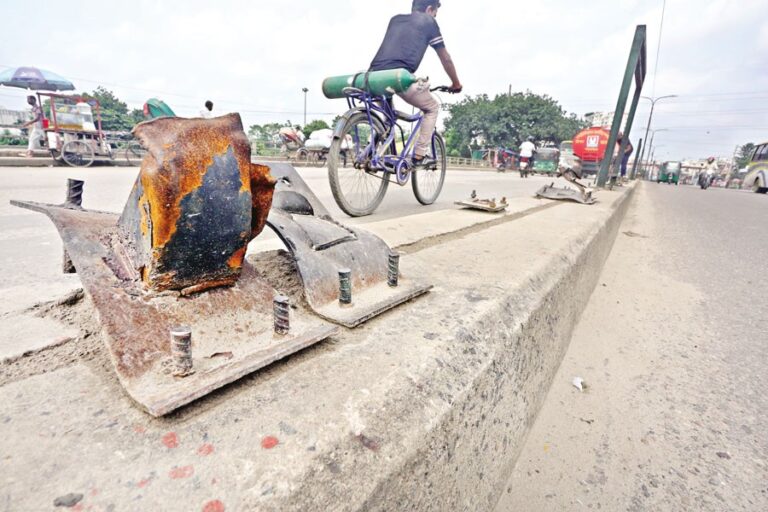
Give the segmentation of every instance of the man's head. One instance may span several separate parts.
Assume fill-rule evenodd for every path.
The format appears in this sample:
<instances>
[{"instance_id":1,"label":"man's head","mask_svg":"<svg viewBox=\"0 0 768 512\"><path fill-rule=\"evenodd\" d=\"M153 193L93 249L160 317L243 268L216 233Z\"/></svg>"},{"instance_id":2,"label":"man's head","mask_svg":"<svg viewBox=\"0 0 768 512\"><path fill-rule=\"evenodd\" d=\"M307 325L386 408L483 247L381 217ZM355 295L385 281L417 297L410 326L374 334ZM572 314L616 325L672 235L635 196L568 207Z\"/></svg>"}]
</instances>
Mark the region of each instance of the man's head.
<instances>
[{"instance_id":1,"label":"man's head","mask_svg":"<svg viewBox=\"0 0 768 512\"><path fill-rule=\"evenodd\" d=\"M441 5L439 0L413 0L412 9L413 12L424 12L431 15L436 18L437 12Z\"/></svg>"},{"instance_id":2,"label":"man's head","mask_svg":"<svg viewBox=\"0 0 768 512\"><path fill-rule=\"evenodd\" d=\"M209 100L204 103L205 107L208 111L212 111L213 107L213 102Z\"/></svg>"},{"instance_id":3,"label":"man's head","mask_svg":"<svg viewBox=\"0 0 768 512\"><path fill-rule=\"evenodd\" d=\"M35 105L36 103L36 97L32 95L28 95L30 96L27 96L27 101L29 105Z\"/></svg>"},{"instance_id":4,"label":"man's head","mask_svg":"<svg viewBox=\"0 0 768 512\"><path fill-rule=\"evenodd\" d=\"M528 136L527 139L528 142L534 142L534 137L532 136Z\"/></svg>"}]
</instances>

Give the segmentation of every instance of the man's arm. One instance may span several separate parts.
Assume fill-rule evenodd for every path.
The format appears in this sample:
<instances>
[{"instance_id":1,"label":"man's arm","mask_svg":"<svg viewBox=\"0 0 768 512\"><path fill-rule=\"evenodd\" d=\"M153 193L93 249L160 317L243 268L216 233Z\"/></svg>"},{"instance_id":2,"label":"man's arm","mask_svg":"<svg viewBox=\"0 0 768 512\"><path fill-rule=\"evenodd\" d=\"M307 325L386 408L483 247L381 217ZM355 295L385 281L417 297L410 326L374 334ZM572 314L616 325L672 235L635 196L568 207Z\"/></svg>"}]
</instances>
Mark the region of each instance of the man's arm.
<instances>
[{"instance_id":1,"label":"man's arm","mask_svg":"<svg viewBox=\"0 0 768 512\"><path fill-rule=\"evenodd\" d=\"M457 74L454 64L450 55L445 47L436 49L436 50L445 71L452 81L452 87L456 92L460 92L463 88Z\"/></svg>"}]
</instances>

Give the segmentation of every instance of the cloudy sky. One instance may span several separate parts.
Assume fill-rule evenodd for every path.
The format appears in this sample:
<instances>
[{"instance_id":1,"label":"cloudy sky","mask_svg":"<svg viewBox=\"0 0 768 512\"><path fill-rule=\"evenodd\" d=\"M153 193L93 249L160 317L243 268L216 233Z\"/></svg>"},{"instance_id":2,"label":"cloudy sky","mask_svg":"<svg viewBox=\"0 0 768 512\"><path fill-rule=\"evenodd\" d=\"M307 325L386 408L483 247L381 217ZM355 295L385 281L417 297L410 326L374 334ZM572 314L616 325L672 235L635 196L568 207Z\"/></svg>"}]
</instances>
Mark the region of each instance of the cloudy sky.
<instances>
[{"instance_id":1,"label":"cloudy sky","mask_svg":"<svg viewBox=\"0 0 768 512\"><path fill-rule=\"evenodd\" d=\"M323 99L320 87L323 77L366 69L392 15L410 10L410 0L199 1L134 0L130 2L72 0L58 7L18 0L0 0L1 25L0 66L32 65L52 70L70 79L84 92L103 84L135 108L154 95L167 101L179 115L196 115L205 99L214 100L217 112L240 111L246 125L276 121L303 122L303 87L307 87L309 119L330 119L345 109L344 101ZM658 70L654 75L663 0L541 0L525 2L505 0L445 0L437 18L468 95L528 90L553 96L570 112L613 111L635 26L647 24L649 72L644 90L646 96L677 94L678 98L658 102L652 128L663 129L656 135L657 157L669 159L715 155L730 156L738 143L768 141L768 0L667 0ZM429 52L419 72L435 84L448 82L433 52ZM24 91L0 87L0 106L22 109ZM631 140L643 137L649 105L645 100L639 110Z\"/></svg>"}]
</instances>

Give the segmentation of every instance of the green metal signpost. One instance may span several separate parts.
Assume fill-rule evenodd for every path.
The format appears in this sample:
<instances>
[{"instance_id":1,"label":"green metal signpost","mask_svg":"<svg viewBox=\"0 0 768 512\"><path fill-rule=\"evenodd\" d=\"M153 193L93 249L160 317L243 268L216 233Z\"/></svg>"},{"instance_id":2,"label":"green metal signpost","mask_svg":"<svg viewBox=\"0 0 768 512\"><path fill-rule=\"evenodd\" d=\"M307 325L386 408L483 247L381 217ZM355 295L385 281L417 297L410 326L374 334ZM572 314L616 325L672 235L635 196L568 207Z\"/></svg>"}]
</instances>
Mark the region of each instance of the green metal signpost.
<instances>
[{"instance_id":1,"label":"green metal signpost","mask_svg":"<svg viewBox=\"0 0 768 512\"><path fill-rule=\"evenodd\" d=\"M641 94L646 75L646 25L637 25L633 42L622 85L614 115L609 139L605 155L602 161L597 181L597 187L604 187L608 181L613 161L612 157L626 108L633 79L635 83L635 89L632 102L629 110L627 122L623 131L624 135L618 155L619 166L629 140L629 136Z\"/></svg>"}]
</instances>

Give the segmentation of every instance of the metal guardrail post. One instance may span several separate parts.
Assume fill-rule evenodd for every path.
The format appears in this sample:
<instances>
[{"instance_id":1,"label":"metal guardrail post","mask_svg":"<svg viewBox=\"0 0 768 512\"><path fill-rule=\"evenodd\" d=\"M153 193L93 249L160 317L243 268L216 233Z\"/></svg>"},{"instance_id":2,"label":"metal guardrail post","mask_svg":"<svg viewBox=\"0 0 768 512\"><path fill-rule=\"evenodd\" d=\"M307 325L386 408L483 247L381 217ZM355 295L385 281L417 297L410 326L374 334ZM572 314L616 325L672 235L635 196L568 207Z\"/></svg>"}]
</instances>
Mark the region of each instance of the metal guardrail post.
<instances>
[{"instance_id":1,"label":"metal guardrail post","mask_svg":"<svg viewBox=\"0 0 768 512\"><path fill-rule=\"evenodd\" d=\"M613 155L633 79L635 83L635 91L626 126L624 132L625 136L618 154L619 165L624 152L641 94L646 74L646 25L638 25L635 34L617 104L615 111L609 139L605 155L601 164L596 183L598 187L604 187L608 179L610 168L613 163Z\"/></svg>"},{"instance_id":2,"label":"metal guardrail post","mask_svg":"<svg viewBox=\"0 0 768 512\"><path fill-rule=\"evenodd\" d=\"M632 169L630 175L630 179L633 180L636 178L636 172L638 164L641 159L641 151L645 150L643 138L639 139L637 150L636 148L635 153L635 158Z\"/></svg>"}]
</instances>

